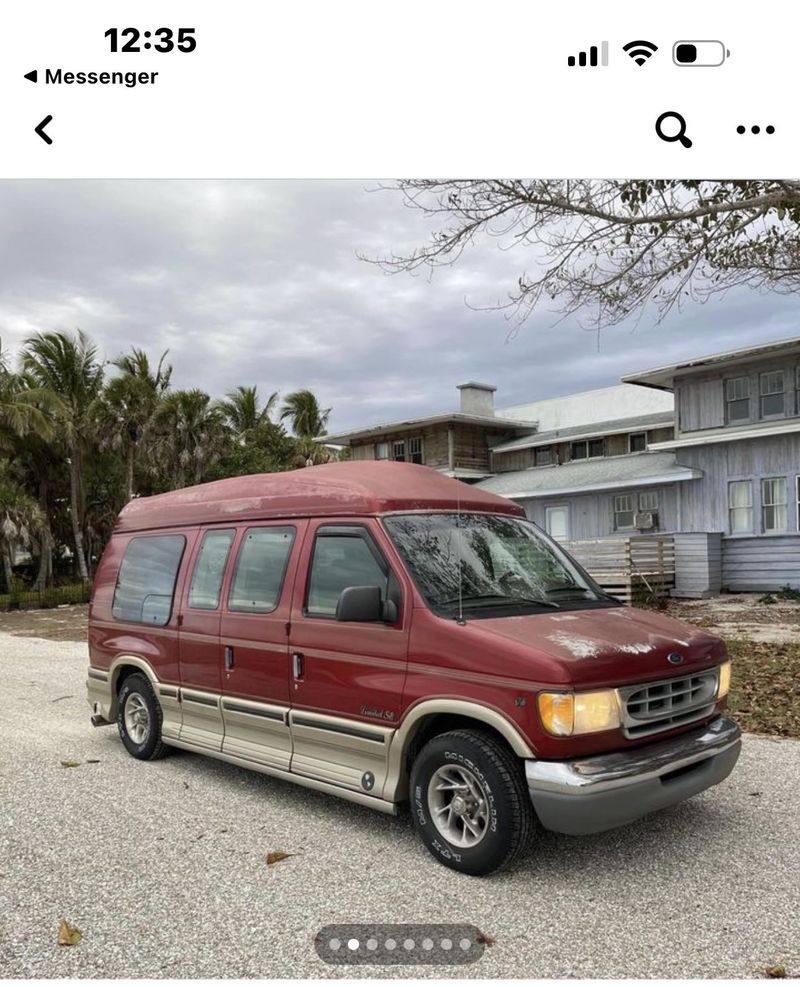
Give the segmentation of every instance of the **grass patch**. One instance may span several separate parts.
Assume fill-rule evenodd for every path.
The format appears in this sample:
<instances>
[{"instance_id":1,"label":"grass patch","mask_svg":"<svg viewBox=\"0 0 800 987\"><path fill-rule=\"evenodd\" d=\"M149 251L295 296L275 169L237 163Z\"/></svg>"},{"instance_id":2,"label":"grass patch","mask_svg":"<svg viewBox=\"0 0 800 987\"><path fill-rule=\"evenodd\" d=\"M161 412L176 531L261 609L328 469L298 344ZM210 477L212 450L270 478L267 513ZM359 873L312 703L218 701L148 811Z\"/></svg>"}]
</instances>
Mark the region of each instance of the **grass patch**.
<instances>
[{"instance_id":1,"label":"grass patch","mask_svg":"<svg viewBox=\"0 0 800 987\"><path fill-rule=\"evenodd\" d=\"M728 638L726 642L733 665L731 689L728 706L733 716L744 730L784 737L800 738L800 644L761 643L744 639Z\"/></svg>"},{"instance_id":2,"label":"grass patch","mask_svg":"<svg viewBox=\"0 0 800 987\"><path fill-rule=\"evenodd\" d=\"M0 611L39 609L46 609L64 605L88 603L91 595L91 583L78 583L49 587L40 592L15 587L13 592L0 594Z\"/></svg>"}]
</instances>

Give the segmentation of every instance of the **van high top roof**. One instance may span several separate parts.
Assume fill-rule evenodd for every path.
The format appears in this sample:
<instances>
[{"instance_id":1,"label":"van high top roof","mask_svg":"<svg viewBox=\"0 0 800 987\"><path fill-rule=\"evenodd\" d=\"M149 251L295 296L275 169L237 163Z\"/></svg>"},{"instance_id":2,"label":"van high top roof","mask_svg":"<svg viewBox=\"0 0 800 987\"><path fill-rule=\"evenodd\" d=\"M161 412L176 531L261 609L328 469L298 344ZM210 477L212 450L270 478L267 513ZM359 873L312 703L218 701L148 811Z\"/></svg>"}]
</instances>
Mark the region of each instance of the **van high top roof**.
<instances>
[{"instance_id":1,"label":"van high top roof","mask_svg":"<svg viewBox=\"0 0 800 987\"><path fill-rule=\"evenodd\" d=\"M355 462L351 461L304 468L287 472L250 475L217 481L132 501L120 512L114 531L123 532L202 524L301 517L348 517L420 510L454 510L457 502L463 512L487 512L524 516L523 509L509 500L483 491L424 466L389 461Z\"/></svg>"}]
</instances>

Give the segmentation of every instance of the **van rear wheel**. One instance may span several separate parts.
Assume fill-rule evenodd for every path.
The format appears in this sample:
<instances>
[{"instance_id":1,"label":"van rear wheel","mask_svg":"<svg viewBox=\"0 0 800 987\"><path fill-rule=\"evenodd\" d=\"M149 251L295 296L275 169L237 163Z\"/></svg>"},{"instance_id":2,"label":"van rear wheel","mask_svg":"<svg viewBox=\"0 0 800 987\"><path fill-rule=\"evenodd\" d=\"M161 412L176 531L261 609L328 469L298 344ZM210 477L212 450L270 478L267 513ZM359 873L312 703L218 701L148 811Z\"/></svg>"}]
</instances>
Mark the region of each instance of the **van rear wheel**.
<instances>
[{"instance_id":1,"label":"van rear wheel","mask_svg":"<svg viewBox=\"0 0 800 987\"><path fill-rule=\"evenodd\" d=\"M413 821L419 836L436 859L447 866L467 874L486 875L507 866L528 843L534 822L534 816L522 770L522 762L504 743L488 733L478 730L457 730L433 738L422 749L413 762L410 781Z\"/></svg>"},{"instance_id":2,"label":"van rear wheel","mask_svg":"<svg viewBox=\"0 0 800 987\"><path fill-rule=\"evenodd\" d=\"M149 680L143 673L134 673L125 678L119 693L117 719L119 733L125 747L132 756L144 760L152 760L162 757L167 751L161 737L162 711Z\"/></svg>"}]
</instances>

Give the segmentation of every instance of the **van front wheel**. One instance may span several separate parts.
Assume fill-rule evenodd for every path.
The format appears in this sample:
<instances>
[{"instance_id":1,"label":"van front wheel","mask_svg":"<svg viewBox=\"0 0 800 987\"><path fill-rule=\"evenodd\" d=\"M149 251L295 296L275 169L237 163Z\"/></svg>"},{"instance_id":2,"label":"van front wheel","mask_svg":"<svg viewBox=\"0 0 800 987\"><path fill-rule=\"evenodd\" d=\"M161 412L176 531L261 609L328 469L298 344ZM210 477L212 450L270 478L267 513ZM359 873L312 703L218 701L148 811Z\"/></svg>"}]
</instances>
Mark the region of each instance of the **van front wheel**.
<instances>
[{"instance_id":1,"label":"van front wheel","mask_svg":"<svg viewBox=\"0 0 800 987\"><path fill-rule=\"evenodd\" d=\"M117 720L119 733L123 743L130 754L138 759L153 760L164 755L166 748L161 739L162 712L148 678L143 673L133 673L125 679L119 692Z\"/></svg>"},{"instance_id":2,"label":"van front wheel","mask_svg":"<svg viewBox=\"0 0 800 987\"><path fill-rule=\"evenodd\" d=\"M507 746L492 735L479 730L457 730L433 738L421 750L413 763L410 780L412 817L418 833L430 852L442 863L456 870L473 875L486 875L507 866L528 843L533 825L533 811L521 768L521 761Z\"/></svg>"}]
</instances>

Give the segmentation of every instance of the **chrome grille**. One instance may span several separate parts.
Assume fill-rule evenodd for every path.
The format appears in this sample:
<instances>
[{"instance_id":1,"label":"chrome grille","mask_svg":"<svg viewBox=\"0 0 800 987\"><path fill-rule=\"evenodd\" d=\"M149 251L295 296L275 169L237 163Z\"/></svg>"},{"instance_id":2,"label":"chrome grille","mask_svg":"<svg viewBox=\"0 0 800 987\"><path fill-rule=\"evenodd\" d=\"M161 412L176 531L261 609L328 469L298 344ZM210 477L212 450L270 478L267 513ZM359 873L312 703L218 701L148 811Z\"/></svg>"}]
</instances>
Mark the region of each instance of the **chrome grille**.
<instances>
[{"instance_id":1,"label":"chrome grille","mask_svg":"<svg viewBox=\"0 0 800 987\"><path fill-rule=\"evenodd\" d=\"M618 690L624 736L634 738L656 733L704 718L712 712L715 704L718 681L717 668L700 673L622 688Z\"/></svg>"}]
</instances>

